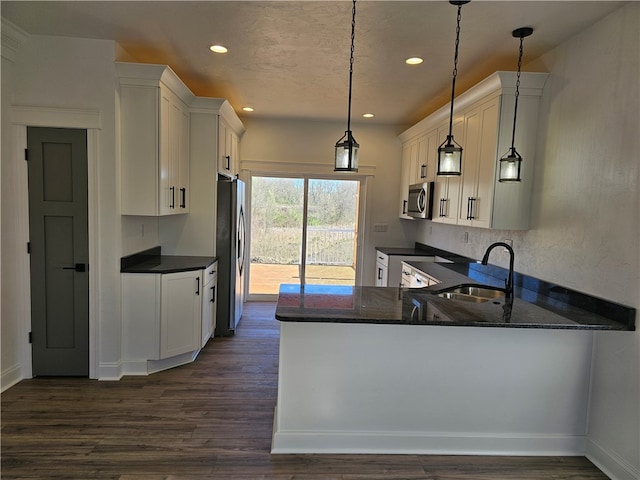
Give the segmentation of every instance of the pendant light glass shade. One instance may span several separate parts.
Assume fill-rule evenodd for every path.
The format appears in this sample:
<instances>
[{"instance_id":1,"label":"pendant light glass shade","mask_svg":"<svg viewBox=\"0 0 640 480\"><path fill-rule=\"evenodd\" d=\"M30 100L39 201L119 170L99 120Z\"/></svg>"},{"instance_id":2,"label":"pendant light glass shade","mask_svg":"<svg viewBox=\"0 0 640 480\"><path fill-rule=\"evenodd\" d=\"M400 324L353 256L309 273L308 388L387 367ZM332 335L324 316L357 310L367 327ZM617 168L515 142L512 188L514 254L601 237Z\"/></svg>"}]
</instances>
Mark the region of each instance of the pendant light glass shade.
<instances>
[{"instance_id":1,"label":"pendant light glass shade","mask_svg":"<svg viewBox=\"0 0 640 480\"><path fill-rule=\"evenodd\" d=\"M501 158L499 162L500 171L499 172L499 182L521 182L520 173L522 158L516 150L515 148L510 148L509 153Z\"/></svg>"},{"instance_id":2,"label":"pendant light glass shade","mask_svg":"<svg viewBox=\"0 0 640 480\"><path fill-rule=\"evenodd\" d=\"M358 153L359 145L354 138L351 131L346 131L344 136L335 144L335 166L334 171L352 171L357 172L358 168Z\"/></svg>"},{"instance_id":3,"label":"pendant light glass shade","mask_svg":"<svg viewBox=\"0 0 640 480\"><path fill-rule=\"evenodd\" d=\"M347 124L347 129L344 136L335 144L335 158L334 171L345 171L358 172L358 153L359 145L354 139L350 128L351 116L352 82L353 74L354 51L355 31L356 0L353 0L351 30L351 45L350 56L349 79L348 113Z\"/></svg>"},{"instance_id":4,"label":"pendant light glass shade","mask_svg":"<svg viewBox=\"0 0 640 480\"><path fill-rule=\"evenodd\" d=\"M463 151L462 147L456 143L452 135L450 135L440 146L438 150L438 154L437 175L443 176L444 175L448 175L453 176L461 174L462 150Z\"/></svg>"},{"instance_id":5,"label":"pendant light glass shade","mask_svg":"<svg viewBox=\"0 0 640 480\"><path fill-rule=\"evenodd\" d=\"M518 64L515 97L514 114L512 135L511 146L509 150L499 161L499 182L521 182L521 166L522 158L515 148L515 140L516 126L520 81L523 52L523 39L533 33L533 29L529 27L523 27L517 29L512 32L513 37L520 38L520 43Z\"/></svg>"},{"instance_id":6,"label":"pendant light glass shade","mask_svg":"<svg viewBox=\"0 0 640 480\"><path fill-rule=\"evenodd\" d=\"M462 148L454 139L452 131L455 91L455 85L457 74L461 13L462 5L469 3L471 0L450 0L449 3L458 7L457 14L456 34L452 86L450 109L449 132L446 140L438 147L438 153L437 176L457 176L461 175L462 167Z\"/></svg>"}]
</instances>

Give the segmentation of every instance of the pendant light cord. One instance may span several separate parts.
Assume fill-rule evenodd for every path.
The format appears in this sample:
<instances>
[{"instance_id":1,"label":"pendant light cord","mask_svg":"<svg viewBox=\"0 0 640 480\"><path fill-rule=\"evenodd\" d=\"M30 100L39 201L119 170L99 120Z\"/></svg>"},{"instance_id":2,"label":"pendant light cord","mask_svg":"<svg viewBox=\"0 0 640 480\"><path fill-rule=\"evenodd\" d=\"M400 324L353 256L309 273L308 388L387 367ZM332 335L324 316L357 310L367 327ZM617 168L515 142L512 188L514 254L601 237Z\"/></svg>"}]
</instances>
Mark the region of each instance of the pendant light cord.
<instances>
[{"instance_id":1,"label":"pendant light cord","mask_svg":"<svg viewBox=\"0 0 640 480\"><path fill-rule=\"evenodd\" d=\"M524 36L520 36L520 42L519 55L517 71L517 77L515 95L514 118L513 125L512 138L511 151L513 152L515 148L514 145L515 142L516 124L518 105L519 91L521 71L522 60L523 54L523 44Z\"/></svg>"},{"instance_id":2,"label":"pendant light cord","mask_svg":"<svg viewBox=\"0 0 640 480\"><path fill-rule=\"evenodd\" d=\"M355 25L356 7L356 0L353 0L352 14L351 33L351 43L350 58L349 81L348 110L348 121L347 128L349 135L348 141L351 142L351 132L350 128L351 114L352 87L353 68L354 58ZM351 154L351 147L349 150L349 154Z\"/></svg>"},{"instance_id":3,"label":"pendant light cord","mask_svg":"<svg viewBox=\"0 0 640 480\"><path fill-rule=\"evenodd\" d=\"M456 35L455 46L454 59L453 78L452 82L451 105L450 113L449 130L449 137L453 136L452 135L453 113L454 108L455 88L457 73L458 56L459 48L460 24L461 18L461 14L462 4L458 4L457 18Z\"/></svg>"}]
</instances>

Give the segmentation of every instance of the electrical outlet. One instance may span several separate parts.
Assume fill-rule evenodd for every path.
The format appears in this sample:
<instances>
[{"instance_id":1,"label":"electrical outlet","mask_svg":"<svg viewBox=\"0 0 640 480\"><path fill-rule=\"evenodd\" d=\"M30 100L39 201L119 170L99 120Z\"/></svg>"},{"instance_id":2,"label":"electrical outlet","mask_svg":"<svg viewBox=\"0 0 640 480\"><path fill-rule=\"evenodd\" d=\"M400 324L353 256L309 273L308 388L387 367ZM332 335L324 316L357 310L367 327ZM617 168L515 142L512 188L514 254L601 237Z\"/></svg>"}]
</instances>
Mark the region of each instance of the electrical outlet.
<instances>
[{"instance_id":1,"label":"electrical outlet","mask_svg":"<svg viewBox=\"0 0 640 480\"><path fill-rule=\"evenodd\" d=\"M465 231L464 234L464 243L468 243L469 241L469 232Z\"/></svg>"},{"instance_id":2,"label":"electrical outlet","mask_svg":"<svg viewBox=\"0 0 640 480\"><path fill-rule=\"evenodd\" d=\"M511 247L513 248L513 240L511 239L504 239L504 243L505 243ZM509 253L507 249L505 248L503 248L503 249L505 253Z\"/></svg>"}]
</instances>

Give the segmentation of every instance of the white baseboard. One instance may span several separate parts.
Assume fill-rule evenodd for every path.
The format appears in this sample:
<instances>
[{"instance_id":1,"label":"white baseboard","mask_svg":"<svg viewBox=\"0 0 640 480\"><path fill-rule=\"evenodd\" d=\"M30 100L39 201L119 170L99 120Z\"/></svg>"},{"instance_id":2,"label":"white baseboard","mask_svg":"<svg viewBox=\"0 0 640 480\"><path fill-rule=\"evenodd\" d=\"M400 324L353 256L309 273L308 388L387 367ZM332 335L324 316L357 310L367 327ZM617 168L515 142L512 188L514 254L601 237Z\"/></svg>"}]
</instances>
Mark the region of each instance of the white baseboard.
<instances>
[{"instance_id":1,"label":"white baseboard","mask_svg":"<svg viewBox=\"0 0 640 480\"><path fill-rule=\"evenodd\" d=\"M197 357L200 351L199 349L192 352L189 352L179 355L165 359L159 360L148 360L148 374L154 373L190 363L194 361Z\"/></svg>"},{"instance_id":2,"label":"white baseboard","mask_svg":"<svg viewBox=\"0 0 640 480\"><path fill-rule=\"evenodd\" d=\"M490 435L484 436L434 432L328 432L324 431L304 432L276 432L273 435L271 454L313 453L334 454L428 454L451 455L505 455L528 456L580 456L585 454L586 440L584 436L526 435Z\"/></svg>"},{"instance_id":3,"label":"white baseboard","mask_svg":"<svg viewBox=\"0 0 640 480\"><path fill-rule=\"evenodd\" d=\"M201 350L194 350L196 351L189 352L165 359L157 360L148 360L144 359L126 360L122 362L121 375L127 375L144 376L161 371L187 364L193 362L197 357L200 351Z\"/></svg>"},{"instance_id":4,"label":"white baseboard","mask_svg":"<svg viewBox=\"0 0 640 480\"><path fill-rule=\"evenodd\" d=\"M20 364L16 364L2 371L0 375L0 391L3 392L19 382L23 379L22 370Z\"/></svg>"},{"instance_id":5,"label":"white baseboard","mask_svg":"<svg viewBox=\"0 0 640 480\"><path fill-rule=\"evenodd\" d=\"M120 380L123 375L121 362L101 362L99 365L98 380L103 381L115 381Z\"/></svg>"},{"instance_id":6,"label":"white baseboard","mask_svg":"<svg viewBox=\"0 0 640 480\"><path fill-rule=\"evenodd\" d=\"M618 455L608 450L591 439L587 439L587 446L586 457L612 480L640 480L640 466L632 466Z\"/></svg>"}]
</instances>

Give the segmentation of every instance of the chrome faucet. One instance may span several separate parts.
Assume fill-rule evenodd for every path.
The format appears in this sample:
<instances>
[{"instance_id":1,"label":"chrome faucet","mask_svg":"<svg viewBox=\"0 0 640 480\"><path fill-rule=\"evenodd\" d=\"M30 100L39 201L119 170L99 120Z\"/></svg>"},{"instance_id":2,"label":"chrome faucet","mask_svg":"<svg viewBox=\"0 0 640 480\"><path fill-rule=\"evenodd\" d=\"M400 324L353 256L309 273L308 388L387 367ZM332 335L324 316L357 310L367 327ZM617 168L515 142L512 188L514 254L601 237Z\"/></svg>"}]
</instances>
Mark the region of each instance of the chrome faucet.
<instances>
[{"instance_id":1,"label":"chrome faucet","mask_svg":"<svg viewBox=\"0 0 640 480\"><path fill-rule=\"evenodd\" d=\"M505 281L505 293L507 297L513 297L513 283L514 261L514 252L512 247L508 244L504 242L495 242L488 247L481 261L482 265L487 265L490 252L495 248L500 246L505 248L508 250L510 257L508 278Z\"/></svg>"}]
</instances>

